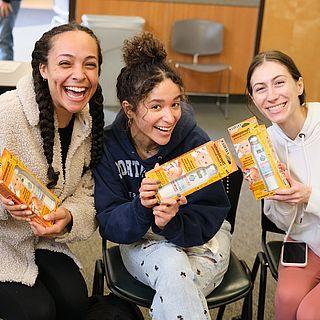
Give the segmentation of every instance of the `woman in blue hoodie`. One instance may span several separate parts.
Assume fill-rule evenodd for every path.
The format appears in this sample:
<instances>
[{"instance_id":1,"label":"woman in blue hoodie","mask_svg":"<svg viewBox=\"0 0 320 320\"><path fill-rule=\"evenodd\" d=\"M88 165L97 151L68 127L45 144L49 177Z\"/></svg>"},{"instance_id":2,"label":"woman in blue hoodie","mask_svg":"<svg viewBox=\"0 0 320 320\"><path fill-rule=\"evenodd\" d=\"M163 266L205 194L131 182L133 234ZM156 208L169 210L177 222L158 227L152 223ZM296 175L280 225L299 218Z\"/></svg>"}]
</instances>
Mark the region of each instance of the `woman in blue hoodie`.
<instances>
[{"instance_id":1,"label":"woman in blue hoodie","mask_svg":"<svg viewBox=\"0 0 320 320\"><path fill-rule=\"evenodd\" d=\"M95 201L101 236L119 244L123 261L128 271L138 280L152 287L156 292L150 312L153 319L163 320L182 319L202 320L210 318L205 296L214 290L221 282L228 266L230 251L230 224L224 220L230 208L228 199L221 182L214 183L188 196L188 200L182 196L177 200L166 199L158 203L155 195L158 188L158 182L144 177L145 172L194 148L210 140L207 134L197 126L191 109L185 102L184 90L181 78L165 63L166 53L162 44L149 33L143 33L126 42L123 49L126 66L122 69L117 81L117 95L122 107L114 122L105 130L105 146L102 160L94 172L95 182Z\"/></svg>"}]
</instances>

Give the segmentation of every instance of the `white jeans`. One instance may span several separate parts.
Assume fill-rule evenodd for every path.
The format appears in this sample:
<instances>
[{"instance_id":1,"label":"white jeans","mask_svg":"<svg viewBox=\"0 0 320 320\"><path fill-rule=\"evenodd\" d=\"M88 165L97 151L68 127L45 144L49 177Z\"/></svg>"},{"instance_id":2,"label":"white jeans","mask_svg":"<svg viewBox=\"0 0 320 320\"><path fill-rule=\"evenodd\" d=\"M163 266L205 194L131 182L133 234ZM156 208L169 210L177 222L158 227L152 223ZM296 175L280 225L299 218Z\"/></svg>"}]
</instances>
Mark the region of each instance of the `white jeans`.
<instances>
[{"instance_id":1,"label":"white jeans","mask_svg":"<svg viewBox=\"0 0 320 320\"><path fill-rule=\"evenodd\" d=\"M138 280L151 287L156 291L150 311L153 320L206 320L211 319L205 298L205 296L212 292L221 282L229 264L231 235L230 232L221 228L215 236L219 244L219 262L216 262L212 257L189 255L181 248L165 240L157 241L143 239L135 243L128 245L121 245L120 248L123 261L129 273Z\"/></svg>"}]
</instances>

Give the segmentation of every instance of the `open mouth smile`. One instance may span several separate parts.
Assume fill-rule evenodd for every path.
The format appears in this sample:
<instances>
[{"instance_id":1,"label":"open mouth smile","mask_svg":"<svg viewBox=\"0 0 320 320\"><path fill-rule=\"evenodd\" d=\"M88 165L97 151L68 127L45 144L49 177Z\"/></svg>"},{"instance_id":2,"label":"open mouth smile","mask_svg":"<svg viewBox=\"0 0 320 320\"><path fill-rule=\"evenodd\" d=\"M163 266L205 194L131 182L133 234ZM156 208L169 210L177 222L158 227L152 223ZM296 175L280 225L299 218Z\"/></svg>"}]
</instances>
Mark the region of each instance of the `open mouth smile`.
<instances>
[{"instance_id":1,"label":"open mouth smile","mask_svg":"<svg viewBox=\"0 0 320 320\"><path fill-rule=\"evenodd\" d=\"M174 127L169 127L155 126L155 128L162 132L167 133L171 132L173 128Z\"/></svg>"},{"instance_id":2,"label":"open mouth smile","mask_svg":"<svg viewBox=\"0 0 320 320\"><path fill-rule=\"evenodd\" d=\"M286 106L286 102L279 104L265 108L271 113L277 113L281 111Z\"/></svg>"},{"instance_id":3,"label":"open mouth smile","mask_svg":"<svg viewBox=\"0 0 320 320\"><path fill-rule=\"evenodd\" d=\"M84 97L87 90L85 87L78 87L72 86L68 86L64 88L64 90L67 96L72 99L80 99Z\"/></svg>"}]
</instances>

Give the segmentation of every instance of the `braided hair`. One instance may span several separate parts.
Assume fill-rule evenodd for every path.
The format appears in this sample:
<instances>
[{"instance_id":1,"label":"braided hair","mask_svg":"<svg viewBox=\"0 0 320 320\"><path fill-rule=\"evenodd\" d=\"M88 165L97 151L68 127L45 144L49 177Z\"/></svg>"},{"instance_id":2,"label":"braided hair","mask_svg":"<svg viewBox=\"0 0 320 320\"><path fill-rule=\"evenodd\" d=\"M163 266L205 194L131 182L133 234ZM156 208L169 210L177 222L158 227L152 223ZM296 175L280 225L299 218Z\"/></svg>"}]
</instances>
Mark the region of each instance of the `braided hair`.
<instances>
[{"instance_id":1,"label":"braided hair","mask_svg":"<svg viewBox=\"0 0 320 320\"><path fill-rule=\"evenodd\" d=\"M98 63L99 67L98 74L101 72L102 56L101 49L99 41L92 31L88 28L73 22L72 23L61 25L53 28L47 32L46 31L36 43L33 51L31 64L36 101L39 109L39 119L40 131L43 143L43 149L48 165L47 176L49 181L46 187L53 188L57 183L60 172L55 172L52 165L53 161L53 153L55 129L54 126L54 107L47 81L43 81L39 68L40 64L48 65L48 54L52 47L54 42L53 38L57 35L67 32L74 31L82 31L87 33L96 41L98 53ZM102 156L103 138L104 117L103 108L103 98L101 86L99 84L97 89L89 102L89 111L92 118L92 136L91 157L90 168L96 167Z\"/></svg>"},{"instance_id":2,"label":"braided hair","mask_svg":"<svg viewBox=\"0 0 320 320\"><path fill-rule=\"evenodd\" d=\"M117 79L117 96L121 104L125 99L134 108L131 110L135 111L139 103L145 99L154 88L157 85L166 79L170 79L180 88L181 92L184 92L184 86L180 75L171 68L166 62L167 53L162 43L149 32L143 32L129 40L125 41L122 49L125 65L122 69Z\"/></svg>"}]
</instances>

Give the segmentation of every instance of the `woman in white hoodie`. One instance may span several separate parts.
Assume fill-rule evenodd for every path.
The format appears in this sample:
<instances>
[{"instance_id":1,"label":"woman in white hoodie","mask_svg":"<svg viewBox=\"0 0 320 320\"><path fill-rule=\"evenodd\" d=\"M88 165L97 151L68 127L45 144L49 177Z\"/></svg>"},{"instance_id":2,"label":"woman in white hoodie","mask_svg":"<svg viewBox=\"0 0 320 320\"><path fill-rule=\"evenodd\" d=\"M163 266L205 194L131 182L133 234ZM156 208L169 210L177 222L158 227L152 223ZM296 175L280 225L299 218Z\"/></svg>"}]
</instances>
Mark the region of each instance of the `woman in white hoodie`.
<instances>
[{"instance_id":1,"label":"woman in white hoodie","mask_svg":"<svg viewBox=\"0 0 320 320\"><path fill-rule=\"evenodd\" d=\"M308 262L306 267L286 267L280 264L278 269L279 275L275 301L276 320L283 319L320 319L320 306L318 302L320 294L320 171L319 163L320 149L320 102L306 103L303 79L295 64L290 57L280 51L266 51L255 56L248 70L247 77L247 89L252 101L262 114L272 122L272 126L267 129L280 160L285 166L285 173L291 188L278 190L275 195L265 201L265 213L278 227L287 232L287 236L291 239L305 242L308 247Z\"/></svg>"}]
</instances>

